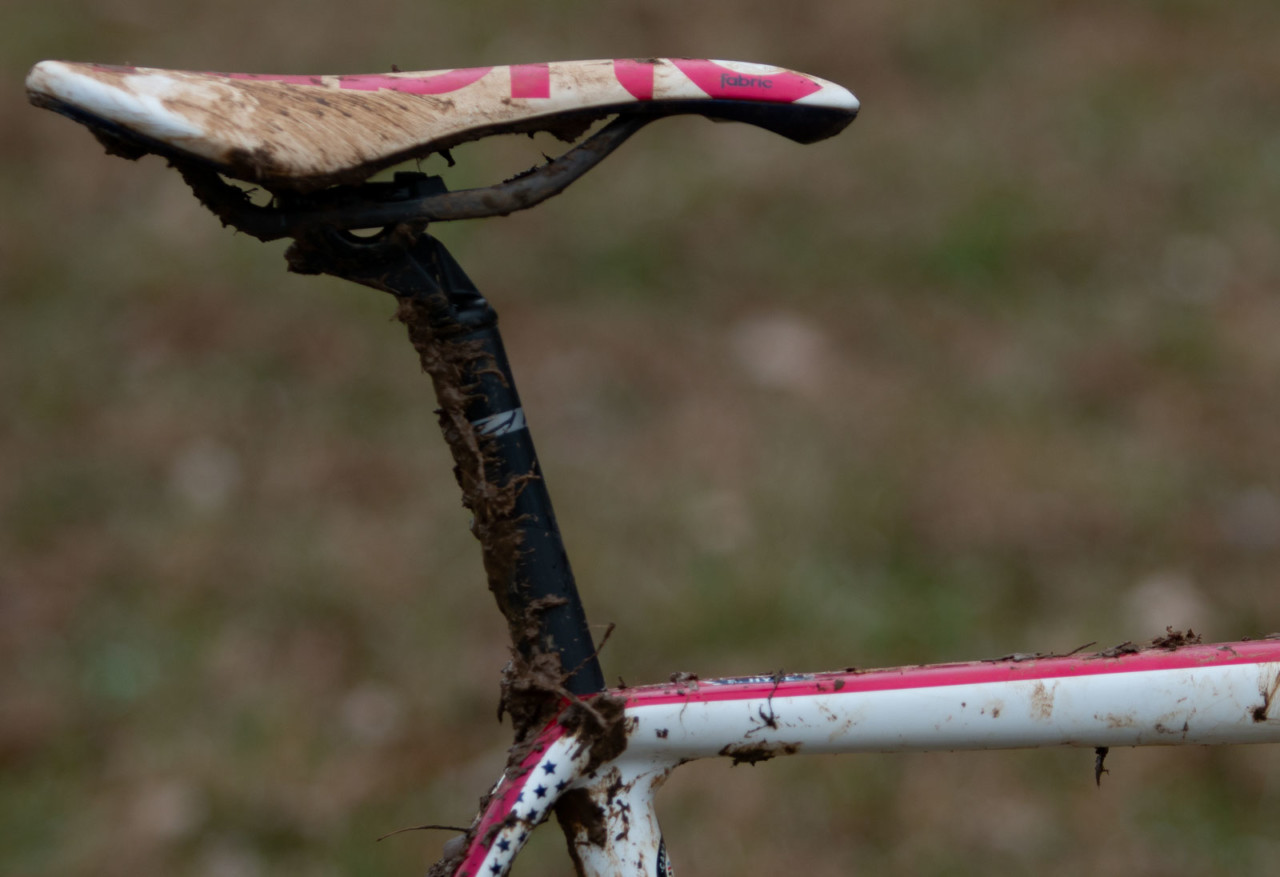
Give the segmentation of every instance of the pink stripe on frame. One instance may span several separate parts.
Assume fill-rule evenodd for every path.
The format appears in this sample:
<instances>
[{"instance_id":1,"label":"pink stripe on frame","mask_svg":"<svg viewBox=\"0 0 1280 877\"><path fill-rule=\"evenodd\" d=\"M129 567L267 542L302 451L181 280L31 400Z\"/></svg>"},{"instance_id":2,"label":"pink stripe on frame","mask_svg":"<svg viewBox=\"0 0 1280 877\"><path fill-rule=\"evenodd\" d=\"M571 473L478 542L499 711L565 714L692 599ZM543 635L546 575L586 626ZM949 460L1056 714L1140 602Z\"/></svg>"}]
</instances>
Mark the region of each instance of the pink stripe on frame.
<instances>
[{"instance_id":1,"label":"pink stripe on frame","mask_svg":"<svg viewBox=\"0 0 1280 877\"><path fill-rule=\"evenodd\" d=\"M478 874L477 870L487 855L495 833L504 823L516 804L521 792L532 778L532 770L539 762L550 745L565 735L565 730L556 717L545 727L516 771L509 771L500 782L489 801L473 836L463 862L455 874Z\"/></svg>"},{"instance_id":2,"label":"pink stripe on frame","mask_svg":"<svg viewBox=\"0 0 1280 877\"><path fill-rule=\"evenodd\" d=\"M624 59L613 60L615 78L637 100L648 101L653 99L655 74L655 62Z\"/></svg>"},{"instance_id":3,"label":"pink stripe on frame","mask_svg":"<svg viewBox=\"0 0 1280 877\"><path fill-rule=\"evenodd\" d=\"M550 98L550 87L549 64L543 63L537 64L514 65L510 67L511 77L511 98Z\"/></svg>"},{"instance_id":4,"label":"pink stripe on frame","mask_svg":"<svg viewBox=\"0 0 1280 877\"><path fill-rule=\"evenodd\" d=\"M1115 657L1088 655L977 662L878 669L861 672L823 673L786 678L776 684L766 677L754 677L748 682L699 680L685 684L648 686L615 692L625 697L630 707L667 703L798 697L972 684L1182 669L1205 666L1256 663L1280 663L1280 640L1262 640L1182 647L1173 651L1150 647L1135 654L1120 654Z\"/></svg>"}]
</instances>

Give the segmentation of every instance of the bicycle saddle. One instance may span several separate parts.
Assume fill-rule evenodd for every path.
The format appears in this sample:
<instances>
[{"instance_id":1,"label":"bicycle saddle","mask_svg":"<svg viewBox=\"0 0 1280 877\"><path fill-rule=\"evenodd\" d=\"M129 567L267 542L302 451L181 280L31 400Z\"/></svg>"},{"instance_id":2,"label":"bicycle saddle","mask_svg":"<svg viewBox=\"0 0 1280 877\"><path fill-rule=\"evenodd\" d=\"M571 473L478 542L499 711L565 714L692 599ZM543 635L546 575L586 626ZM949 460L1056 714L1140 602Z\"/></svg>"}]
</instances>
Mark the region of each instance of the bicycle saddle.
<instances>
[{"instance_id":1,"label":"bicycle saddle","mask_svg":"<svg viewBox=\"0 0 1280 877\"><path fill-rule=\"evenodd\" d=\"M717 120L746 121L807 144L836 134L856 116L859 101L844 88L818 78L775 67L737 62L684 59L576 61L420 72L326 76L205 73L52 61L37 63L26 80L30 100L88 125L111 152L133 158L149 153L208 166L226 175L276 190L311 191L328 185L359 182L381 168L494 134L549 131L567 142L584 132L594 120L613 115L648 116L698 114Z\"/></svg>"}]
</instances>

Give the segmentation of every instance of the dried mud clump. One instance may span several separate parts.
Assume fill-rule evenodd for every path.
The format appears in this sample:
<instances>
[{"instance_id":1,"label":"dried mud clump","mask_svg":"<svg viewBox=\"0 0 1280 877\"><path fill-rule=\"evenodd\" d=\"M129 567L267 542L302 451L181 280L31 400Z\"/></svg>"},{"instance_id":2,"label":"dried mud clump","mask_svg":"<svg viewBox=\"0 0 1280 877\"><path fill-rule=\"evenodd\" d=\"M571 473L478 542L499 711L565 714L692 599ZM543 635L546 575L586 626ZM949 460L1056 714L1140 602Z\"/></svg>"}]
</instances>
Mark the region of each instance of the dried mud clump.
<instances>
[{"instance_id":1,"label":"dried mud clump","mask_svg":"<svg viewBox=\"0 0 1280 877\"><path fill-rule=\"evenodd\" d=\"M1202 640L1201 636L1189 628L1184 632L1167 626L1165 635L1153 638L1151 642L1151 646L1172 651L1185 646L1201 644Z\"/></svg>"}]
</instances>

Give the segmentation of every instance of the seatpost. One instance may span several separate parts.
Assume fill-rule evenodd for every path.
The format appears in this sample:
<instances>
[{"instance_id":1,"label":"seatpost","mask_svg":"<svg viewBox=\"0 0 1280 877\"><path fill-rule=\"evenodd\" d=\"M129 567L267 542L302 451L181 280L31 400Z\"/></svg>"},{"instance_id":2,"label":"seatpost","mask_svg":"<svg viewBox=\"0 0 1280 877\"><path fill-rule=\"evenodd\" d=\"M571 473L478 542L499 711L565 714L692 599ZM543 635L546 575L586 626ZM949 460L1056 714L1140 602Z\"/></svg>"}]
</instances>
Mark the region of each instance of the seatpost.
<instances>
[{"instance_id":1,"label":"seatpost","mask_svg":"<svg viewBox=\"0 0 1280 877\"><path fill-rule=\"evenodd\" d=\"M489 585L511 629L512 640L526 661L546 652L558 655L565 689L580 697L605 690L604 679L497 324L497 313L443 245L423 230L399 226L372 240L326 229L298 239L288 256L292 270L302 273L327 273L393 293L400 301L400 315L436 388L441 426L454 457L456 475L473 518L472 530L481 542Z\"/></svg>"}]
</instances>

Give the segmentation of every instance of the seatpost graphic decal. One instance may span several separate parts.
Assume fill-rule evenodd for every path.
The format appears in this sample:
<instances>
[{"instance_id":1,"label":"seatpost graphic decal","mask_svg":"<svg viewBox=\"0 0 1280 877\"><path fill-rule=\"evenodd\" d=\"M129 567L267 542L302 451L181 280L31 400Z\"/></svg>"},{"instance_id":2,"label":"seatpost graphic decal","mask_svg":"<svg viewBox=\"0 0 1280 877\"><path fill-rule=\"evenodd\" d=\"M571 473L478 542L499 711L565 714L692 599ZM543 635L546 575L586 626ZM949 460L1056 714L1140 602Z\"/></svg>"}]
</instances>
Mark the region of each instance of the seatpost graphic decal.
<instances>
[{"instance_id":1,"label":"seatpost graphic decal","mask_svg":"<svg viewBox=\"0 0 1280 877\"><path fill-rule=\"evenodd\" d=\"M513 433L526 428L525 416L522 407L499 413L471 422L478 434L497 437Z\"/></svg>"}]
</instances>

